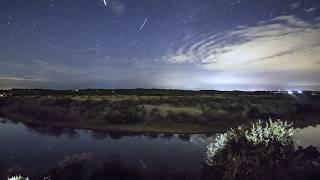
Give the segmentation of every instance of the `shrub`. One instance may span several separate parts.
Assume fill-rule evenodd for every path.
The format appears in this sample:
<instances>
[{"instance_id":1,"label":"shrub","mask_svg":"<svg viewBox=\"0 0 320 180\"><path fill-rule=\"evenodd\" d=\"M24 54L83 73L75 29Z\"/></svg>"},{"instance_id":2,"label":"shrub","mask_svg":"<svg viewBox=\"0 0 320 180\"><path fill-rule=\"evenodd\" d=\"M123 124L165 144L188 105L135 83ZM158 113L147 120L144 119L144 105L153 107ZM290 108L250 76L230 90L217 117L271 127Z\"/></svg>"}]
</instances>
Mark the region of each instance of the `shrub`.
<instances>
[{"instance_id":1,"label":"shrub","mask_svg":"<svg viewBox=\"0 0 320 180\"><path fill-rule=\"evenodd\" d=\"M7 179L10 180L29 180L29 178L27 177L25 178L19 175L17 176L13 176Z\"/></svg>"},{"instance_id":2,"label":"shrub","mask_svg":"<svg viewBox=\"0 0 320 180\"><path fill-rule=\"evenodd\" d=\"M251 128L245 129L243 125L236 129L232 129L225 133L221 134L216 137L216 141L208 146L205 160L207 168L211 169L218 177L223 177L223 179L237 179L247 177L255 177L271 169L285 167L290 163L294 152L293 137L293 131L292 124L288 124L287 122L282 122L279 120L275 121L269 120L271 121L263 123L259 121L253 124Z\"/></svg>"},{"instance_id":3,"label":"shrub","mask_svg":"<svg viewBox=\"0 0 320 180\"><path fill-rule=\"evenodd\" d=\"M247 140L255 145L259 144L261 143L266 145L266 147L269 143L276 142L283 144L281 145L286 145L290 143L291 140L292 142L293 130L292 123L288 124L287 122L283 122L279 120L278 120L274 122L270 119L268 124L267 122L264 128L260 120L255 124L252 125L251 129L245 131L245 136Z\"/></svg>"}]
</instances>

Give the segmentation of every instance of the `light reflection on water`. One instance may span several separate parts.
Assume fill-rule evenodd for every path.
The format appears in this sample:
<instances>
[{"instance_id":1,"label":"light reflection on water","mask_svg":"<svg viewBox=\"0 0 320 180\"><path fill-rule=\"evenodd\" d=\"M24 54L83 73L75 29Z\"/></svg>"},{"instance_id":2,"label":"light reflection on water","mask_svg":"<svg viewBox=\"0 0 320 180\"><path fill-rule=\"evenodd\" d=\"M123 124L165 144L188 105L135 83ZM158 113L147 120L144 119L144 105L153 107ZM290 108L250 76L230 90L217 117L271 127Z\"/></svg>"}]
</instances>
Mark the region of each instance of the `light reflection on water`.
<instances>
[{"instance_id":1,"label":"light reflection on water","mask_svg":"<svg viewBox=\"0 0 320 180\"><path fill-rule=\"evenodd\" d=\"M301 146L306 147L311 145L315 146L320 147L320 125L315 125L317 126L309 126L301 129L299 128L296 129L295 132L294 138L296 143Z\"/></svg>"},{"instance_id":2,"label":"light reflection on water","mask_svg":"<svg viewBox=\"0 0 320 180\"><path fill-rule=\"evenodd\" d=\"M141 164L139 159L142 159L148 171L184 171L198 173L201 169L203 160L205 156L206 147L213 139L213 135L169 135L163 134L159 135L151 134L138 134L140 135L112 133L86 130L76 130L40 127L29 127L20 123L16 124L9 122L7 123L0 123L0 162L6 163L8 166L19 165L25 168L30 172L46 172L51 168L55 167L66 155L70 155L84 153L92 153L95 160L107 160L115 157L121 159L126 165L143 170L144 168Z\"/></svg>"}]
</instances>

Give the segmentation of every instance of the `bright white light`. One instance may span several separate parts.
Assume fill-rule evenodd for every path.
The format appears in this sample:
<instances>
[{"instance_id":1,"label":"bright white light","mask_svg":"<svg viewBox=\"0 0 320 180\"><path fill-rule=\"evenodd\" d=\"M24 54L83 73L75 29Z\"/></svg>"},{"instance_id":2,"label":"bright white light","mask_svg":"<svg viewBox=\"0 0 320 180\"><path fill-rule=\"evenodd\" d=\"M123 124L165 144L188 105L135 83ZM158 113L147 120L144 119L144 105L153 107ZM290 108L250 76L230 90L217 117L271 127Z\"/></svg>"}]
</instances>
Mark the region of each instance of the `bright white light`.
<instances>
[{"instance_id":1,"label":"bright white light","mask_svg":"<svg viewBox=\"0 0 320 180\"><path fill-rule=\"evenodd\" d=\"M298 90L300 91L296 91L300 94L302 94L302 91Z\"/></svg>"},{"instance_id":2,"label":"bright white light","mask_svg":"<svg viewBox=\"0 0 320 180\"><path fill-rule=\"evenodd\" d=\"M147 17L141 26L139 30L140 32L142 30L146 23L148 19Z\"/></svg>"},{"instance_id":3,"label":"bright white light","mask_svg":"<svg viewBox=\"0 0 320 180\"><path fill-rule=\"evenodd\" d=\"M103 1L105 5L106 7L107 5L107 4L106 0L103 0Z\"/></svg>"},{"instance_id":4,"label":"bright white light","mask_svg":"<svg viewBox=\"0 0 320 180\"><path fill-rule=\"evenodd\" d=\"M289 90L288 92L287 90L288 94L292 95L293 93L293 92Z\"/></svg>"}]
</instances>

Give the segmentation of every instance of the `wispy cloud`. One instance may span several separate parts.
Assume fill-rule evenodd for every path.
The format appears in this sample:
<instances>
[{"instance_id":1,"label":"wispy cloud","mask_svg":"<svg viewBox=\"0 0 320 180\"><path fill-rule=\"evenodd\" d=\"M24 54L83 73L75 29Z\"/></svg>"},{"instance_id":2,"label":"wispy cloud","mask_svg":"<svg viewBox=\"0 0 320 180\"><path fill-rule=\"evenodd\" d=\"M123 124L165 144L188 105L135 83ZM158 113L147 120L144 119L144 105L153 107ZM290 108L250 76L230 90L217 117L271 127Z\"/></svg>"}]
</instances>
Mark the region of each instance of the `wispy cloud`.
<instances>
[{"instance_id":1,"label":"wispy cloud","mask_svg":"<svg viewBox=\"0 0 320 180\"><path fill-rule=\"evenodd\" d=\"M301 3L302 2L296 2L289 5L289 7L293 10L294 10L300 7Z\"/></svg>"},{"instance_id":2,"label":"wispy cloud","mask_svg":"<svg viewBox=\"0 0 320 180\"><path fill-rule=\"evenodd\" d=\"M182 63L190 63L198 65L208 70L215 71L220 71L223 75L213 80L211 79L213 83L218 82L218 79L224 79L224 83L229 83L244 82L251 83L250 78L256 84L262 78L251 78L255 75L262 72L283 72L297 74L304 72L320 72L320 68L319 64L320 60L320 22L309 22L293 16L280 16L267 21L260 22L253 26L242 27L218 34L209 34L198 37L194 37L190 42L192 42L180 47L177 47L175 51L171 51L161 59L173 64ZM284 77L283 83L288 83L295 80L289 77ZM266 81L274 81L276 80L267 78ZM320 83L318 79L317 83Z\"/></svg>"},{"instance_id":3,"label":"wispy cloud","mask_svg":"<svg viewBox=\"0 0 320 180\"><path fill-rule=\"evenodd\" d=\"M48 47L56 49L60 49L62 48L58 46L50 43L46 44L48 45Z\"/></svg>"},{"instance_id":4,"label":"wispy cloud","mask_svg":"<svg viewBox=\"0 0 320 180\"><path fill-rule=\"evenodd\" d=\"M28 80L28 79L16 77L0 77L0 80L14 80L23 81Z\"/></svg>"},{"instance_id":5,"label":"wispy cloud","mask_svg":"<svg viewBox=\"0 0 320 180\"><path fill-rule=\"evenodd\" d=\"M312 7L304 9L306 11L304 12L310 13L314 12L318 9L315 7Z\"/></svg>"},{"instance_id":6,"label":"wispy cloud","mask_svg":"<svg viewBox=\"0 0 320 180\"><path fill-rule=\"evenodd\" d=\"M48 81L48 79L40 78L42 77L17 77L11 76L13 77L9 76L11 77L7 76L0 76L0 80L16 81L44 81L44 80Z\"/></svg>"}]
</instances>

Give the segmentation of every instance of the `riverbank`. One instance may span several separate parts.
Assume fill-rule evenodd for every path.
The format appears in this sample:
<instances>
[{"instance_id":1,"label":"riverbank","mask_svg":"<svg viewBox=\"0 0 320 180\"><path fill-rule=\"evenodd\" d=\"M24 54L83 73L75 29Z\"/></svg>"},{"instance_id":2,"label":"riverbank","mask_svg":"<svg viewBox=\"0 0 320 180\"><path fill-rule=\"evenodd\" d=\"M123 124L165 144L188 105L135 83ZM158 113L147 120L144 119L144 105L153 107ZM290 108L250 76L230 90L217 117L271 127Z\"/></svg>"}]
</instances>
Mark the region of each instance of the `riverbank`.
<instances>
[{"instance_id":1,"label":"riverbank","mask_svg":"<svg viewBox=\"0 0 320 180\"><path fill-rule=\"evenodd\" d=\"M10 121L15 122L20 122L27 125L34 126L43 126L61 128L81 129L90 130L100 130L114 132L138 133L158 133L181 134L195 134L218 133L225 132L231 126L226 124L210 124L210 125L191 123L185 124L181 123L167 122L162 122L150 124L144 123L127 124L117 125L107 124L103 125L103 124L100 125L88 124L84 122L69 123L67 122L51 122L37 121L27 118L29 117L18 116L12 115L14 116L7 116L6 119L10 119Z\"/></svg>"},{"instance_id":2,"label":"riverbank","mask_svg":"<svg viewBox=\"0 0 320 180\"><path fill-rule=\"evenodd\" d=\"M155 133L178 134L208 134L223 133L227 131L230 127L235 128L241 125L249 124L249 121L243 124L226 124L221 123L213 124L195 124L191 123L187 124L179 123L155 123L151 124L141 123L130 124L116 125L95 125L87 124L84 122L71 123L63 122L49 122L35 121L27 118L29 117L8 116L6 119L10 119L10 121L15 122L20 122L27 125L31 126L37 126L57 128L67 128L76 129L93 130L114 132L135 133ZM297 128L302 128L310 126L314 126L320 124L319 118L314 119L310 119L306 120L294 120L289 122L295 122L294 127Z\"/></svg>"},{"instance_id":3,"label":"riverbank","mask_svg":"<svg viewBox=\"0 0 320 180\"><path fill-rule=\"evenodd\" d=\"M238 125L247 124L258 119L279 119L293 122L298 127L304 127L310 125L314 125L320 123L320 97L309 94L297 94L293 96L285 94L275 94L268 92L264 93L236 93L232 92L205 94L192 92L193 94L163 94L142 95L138 93L130 95L114 94L109 95L79 94L62 94L57 94L52 93L39 95L31 94L12 94L0 99L0 117L31 124L61 127L114 131L173 133L210 133L223 132L231 127L237 127Z\"/></svg>"}]
</instances>

